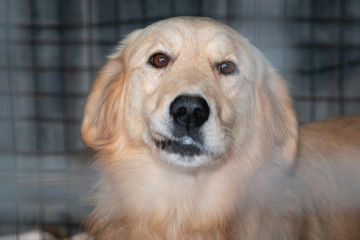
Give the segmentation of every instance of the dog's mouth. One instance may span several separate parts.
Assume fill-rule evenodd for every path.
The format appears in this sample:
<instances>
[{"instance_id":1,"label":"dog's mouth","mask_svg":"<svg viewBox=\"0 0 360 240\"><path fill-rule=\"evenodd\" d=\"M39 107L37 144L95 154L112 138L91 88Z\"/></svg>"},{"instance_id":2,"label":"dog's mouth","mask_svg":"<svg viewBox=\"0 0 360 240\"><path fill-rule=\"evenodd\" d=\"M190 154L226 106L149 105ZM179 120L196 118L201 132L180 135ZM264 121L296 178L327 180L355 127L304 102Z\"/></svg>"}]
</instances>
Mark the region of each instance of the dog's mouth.
<instances>
[{"instance_id":1,"label":"dog's mouth","mask_svg":"<svg viewBox=\"0 0 360 240\"><path fill-rule=\"evenodd\" d=\"M205 152L202 150L202 146L200 143L196 142L190 138L186 138L182 140L168 140L170 139L164 140L155 140L155 145L162 150L167 152L170 153L178 154L184 156L196 156L201 155Z\"/></svg>"}]
</instances>

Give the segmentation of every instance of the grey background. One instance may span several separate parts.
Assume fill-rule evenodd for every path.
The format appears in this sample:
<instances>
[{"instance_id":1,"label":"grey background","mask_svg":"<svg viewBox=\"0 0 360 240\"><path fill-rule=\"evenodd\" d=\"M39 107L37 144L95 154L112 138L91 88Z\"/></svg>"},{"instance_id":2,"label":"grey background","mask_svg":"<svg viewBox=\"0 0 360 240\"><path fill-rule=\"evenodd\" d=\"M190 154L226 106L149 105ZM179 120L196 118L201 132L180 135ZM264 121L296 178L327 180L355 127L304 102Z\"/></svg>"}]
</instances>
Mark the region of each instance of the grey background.
<instances>
[{"instance_id":1,"label":"grey background","mask_svg":"<svg viewBox=\"0 0 360 240\"><path fill-rule=\"evenodd\" d=\"M304 123L329 117L360 112L360 1L356 0L226 0L222 1L208 0L134 0L130 1L102 0L0 0L0 236L6 234L17 234L26 230L52 226L67 235L77 232L81 221L92 208L85 198L94 180L89 171L89 166L92 160L81 142L79 134L83 104L96 72L119 40L134 29L141 28L155 21L172 16L183 15L209 16L232 26L248 38L264 53L290 84L300 122Z\"/></svg>"}]
</instances>

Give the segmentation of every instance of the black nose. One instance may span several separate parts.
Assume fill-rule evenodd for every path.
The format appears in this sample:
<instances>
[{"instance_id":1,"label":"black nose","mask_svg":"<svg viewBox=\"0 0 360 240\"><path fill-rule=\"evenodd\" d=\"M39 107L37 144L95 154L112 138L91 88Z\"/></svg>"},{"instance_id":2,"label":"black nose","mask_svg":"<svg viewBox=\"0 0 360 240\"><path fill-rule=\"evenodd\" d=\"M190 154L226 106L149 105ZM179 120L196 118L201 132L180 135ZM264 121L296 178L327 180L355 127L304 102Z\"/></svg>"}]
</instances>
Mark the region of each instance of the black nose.
<instances>
[{"instance_id":1,"label":"black nose","mask_svg":"<svg viewBox=\"0 0 360 240\"><path fill-rule=\"evenodd\" d=\"M188 132L192 128L197 128L201 126L208 120L210 112L209 106L204 98L196 96L192 96L180 95L171 103L170 108L170 114L172 117L175 124L181 127L186 129Z\"/></svg>"}]
</instances>

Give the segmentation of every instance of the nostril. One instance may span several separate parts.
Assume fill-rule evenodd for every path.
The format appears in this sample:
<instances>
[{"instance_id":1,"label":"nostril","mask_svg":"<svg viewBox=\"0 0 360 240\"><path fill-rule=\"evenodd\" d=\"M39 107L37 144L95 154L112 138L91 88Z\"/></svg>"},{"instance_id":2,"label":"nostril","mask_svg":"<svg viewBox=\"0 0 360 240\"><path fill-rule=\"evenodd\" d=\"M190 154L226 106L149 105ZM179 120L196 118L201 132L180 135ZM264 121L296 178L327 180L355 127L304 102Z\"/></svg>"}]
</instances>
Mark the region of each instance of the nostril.
<instances>
[{"instance_id":1,"label":"nostril","mask_svg":"<svg viewBox=\"0 0 360 240\"><path fill-rule=\"evenodd\" d=\"M176 122L178 123L182 123L186 124L188 121L187 111L186 107L180 106L178 107L176 106L172 108L171 115Z\"/></svg>"},{"instance_id":2,"label":"nostril","mask_svg":"<svg viewBox=\"0 0 360 240\"><path fill-rule=\"evenodd\" d=\"M208 113L202 109L197 109L199 108L195 109L194 113L194 117L197 118L206 118Z\"/></svg>"},{"instance_id":3,"label":"nostril","mask_svg":"<svg viewBox=\"0 0 360 240\"><path fill-rule=\"evenodd\" d=\"M173 118L174 122L178 125L187 128L185 129L189 129L192 127L200 127L209 119L210 109L205 99L201 97L181 95L176 98L170 105L170 114Z\"/></svg>"},{"instance_id":4,"label":"nostril","mask_svg":"<svg viewBox=\"0 0 360 240\"><path fill-rule=\"evenodd\" d=\"M180 117L183 116L187 114L187 111L185 107L180 107L177 112L176 115Z\"/></svg>"},{"instance_id":5,"label":"nostril","mask_svg":"<svg viewBox=\"0 0 360 240\"><path fill-rule=\"evenodd\" d=\"M195 127L201 126L202 125L208 120L209 114L209 109L207 104L207 102L205 106L204 104L202 108L198 108L193 111L193 123Z\"/></svg>"}]
</instances>

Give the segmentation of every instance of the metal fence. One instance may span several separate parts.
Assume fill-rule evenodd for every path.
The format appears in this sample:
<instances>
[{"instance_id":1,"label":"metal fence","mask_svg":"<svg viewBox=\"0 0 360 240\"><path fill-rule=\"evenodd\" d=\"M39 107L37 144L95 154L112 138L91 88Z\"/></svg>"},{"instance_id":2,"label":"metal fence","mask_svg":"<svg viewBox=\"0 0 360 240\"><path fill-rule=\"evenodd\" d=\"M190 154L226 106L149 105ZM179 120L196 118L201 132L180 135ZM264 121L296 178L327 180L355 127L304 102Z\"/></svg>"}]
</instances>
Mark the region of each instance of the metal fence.
<instances>
[{"instance_id":1,"label":"metal fence","mask_svg":"<svg viewBox=\"0 0 360 240\"><path fill-rule=\"evenodd\" d=\"M232 26L252 41L270 60L290 84L297 112L301 123L339 115L360 112L360 0L226 0L222 1L186 0L178 1L170 0L0 0L0 235L13 235L15 240L20 232L38 228L52 227L68 236L77 232L81 221L92 208L81 200L86 196L93 181L88 167L92 159L84 155L84 148L79 137L82 109L89 88L99 67L122 37L134 29L141 28L157 20L178 15L209 16Z\"/></svg>"}]
</instances>

